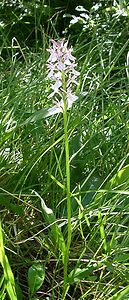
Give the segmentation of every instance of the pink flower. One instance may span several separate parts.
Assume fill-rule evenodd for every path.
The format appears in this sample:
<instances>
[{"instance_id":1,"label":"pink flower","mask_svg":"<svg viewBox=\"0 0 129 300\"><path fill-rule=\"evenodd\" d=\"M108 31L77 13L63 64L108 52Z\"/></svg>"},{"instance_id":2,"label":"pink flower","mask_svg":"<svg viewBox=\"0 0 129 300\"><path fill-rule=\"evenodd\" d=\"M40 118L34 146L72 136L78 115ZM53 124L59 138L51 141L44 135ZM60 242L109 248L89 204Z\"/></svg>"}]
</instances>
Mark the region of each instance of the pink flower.
<instances>
[{"instance_id":1,"label":"pink flower","mask_svg":"<svg viewBox=\"0 0 129 300\"><path fill-rule=\"evenodd\" d=\"M65 93L67 102L67 108L70 108L72 105L77 99L78 98L73 91L73 86L78 84L77 80L75 79L79 76L79 72L75 70L76 65L76 59L72 54L73 49L66 46L68 46L68 42L67 42L63 39L59 41L52 40L52 47L47 51L51 52L47 62L47 66L49 70L49 72L47 78L52 81L51 86L52 92L49 96L50 99L54 96L59 99L54 107L58 107L57 111L59 112L59 108L60 106L60 111L63 111L64 104L62 99L64 99L63 96L64 92ZM64 87L65 85L65 89L64 91Z\"/></svg>"}]
</instances>

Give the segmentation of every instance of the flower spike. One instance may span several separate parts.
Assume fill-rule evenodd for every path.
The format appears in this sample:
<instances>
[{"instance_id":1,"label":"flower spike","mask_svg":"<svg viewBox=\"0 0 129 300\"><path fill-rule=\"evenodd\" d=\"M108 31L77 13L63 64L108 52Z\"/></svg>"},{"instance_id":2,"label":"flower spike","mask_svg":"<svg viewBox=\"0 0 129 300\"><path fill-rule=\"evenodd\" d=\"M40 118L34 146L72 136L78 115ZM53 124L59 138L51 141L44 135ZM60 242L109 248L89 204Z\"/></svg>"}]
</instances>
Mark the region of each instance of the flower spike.
<instances>
[{"instance_id":1,"label":"flower spike","mask_svg":"<svg viewBox=\"0 0 129 300\"><path fill-rule=\"evenodd\" d=\"M68 42L65 42L65 41L64 37L63 39L59 41L51 40L52 44L52 47L47 50L51 53L47 61L47 65L49 72L47 78L52 81L51 82L51 87L52 91L49 97L50 98L51 98L55 95L59 100L55 103L57 103L58 112L59 112L59 108L60 106L60 111L61 113L64 105L62 98L63 99L62 95L65 94L67 108L70 108L72 105L77 99L78 98L73 91L73 85L77 85L78 84L76 80L80 73L74 69L77 65L76 62L76 58L72 55L72 51L73 51L72 47L68 48Z\"/></svg>"}]
</instances>

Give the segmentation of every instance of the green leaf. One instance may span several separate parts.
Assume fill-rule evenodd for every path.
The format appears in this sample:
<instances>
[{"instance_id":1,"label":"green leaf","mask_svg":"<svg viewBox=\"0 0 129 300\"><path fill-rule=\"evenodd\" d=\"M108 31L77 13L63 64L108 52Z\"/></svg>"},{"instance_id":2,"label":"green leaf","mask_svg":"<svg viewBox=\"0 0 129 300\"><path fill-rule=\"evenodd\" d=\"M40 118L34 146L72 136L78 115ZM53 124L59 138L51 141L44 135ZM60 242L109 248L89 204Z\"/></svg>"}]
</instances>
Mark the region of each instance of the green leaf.
<instances>
[{"instance_id":1,"label":"green leaf","mask_svg":"<svg viewBox=\"0 0 129 300\"><path fill-rule=\"evenodd\" d=\"M55 216L52 210L53 209L48 208L45 203L43 199L41 197L37 192L34 193L40 198L41 202L42 209L44 218L47 224L50 225L51 239L52 241L53 239L54 244L58 246L58 248L62 255L63 260L64 262L65 252L66 248L64 238L60 228L59 227L56 222L57 221Z\"/></svg>"},{"instance_id":2,"label":"green leaf","mask_svg":"<svg viewBox=\"0 0 129 300\"><path fill-rule=\"evenodd\" d=\"M35 294L42 285L44 281L45 275L45 270L44 265L43 267L41 263L35 263L29 268L28 273L28 283L31 295Z\"/></svg>"},{"instance_id":3,"label":"green leaf","mask_svg":"<svg viewBox=\"0 0 129 300\"><path fill-rule=\"evenodd\" d=\"M0 223L0 262L2 266L4 275L4 277L6 284L6 289L9 296L11 300L17 300L16 292L15 287L15 283L14 276L11 269L8 259L5 253L3 239L2 229L1 222Z\"/></svg>"},{"instance_id":4,"label":"green leaf","mask_svg":"<svg viewBox=\"0 0 129 300\"><path fill-rule=\"evenodd\" d=\"M116 187L120 187L118 188L123 190L126 188L127 188L129 181L129 165L126 165L126 166L115 174L111 180L107 183L105 188L108 189L112 189Z\"/></svg>"},{"instance_id":5,"label":"green leaf","mask_svg":"<svg viewBox=\"0 0 129 300\"><path fill-rule=\"evenodd\" d=\"M127 253L121 253L116 255L114 260L118 262L125 262L129 261L129 254Z\"/></svg>"},{"instance_id":6,"label":"green leaf","mask_svg":"<svg viewBox=\"0 0 129 300\"><path fill-rule=\"evenodd\" d=\"M82 280L95 280L98 278L95 276L93 276L91 271L95 268L92 267L89 267L85 268L78 268L74 270L71 271L68 277L68 283L70 284L81 281Z\"/></svg>"},{"instance_id":7,"label":"green leaf","mask_svg":"<svg viewBox=\"0 0 129 300\"><path fill-rule=\"evenodd\" d=\"M129 299L128 296L129 298L129 286L128 286L124 289L119 293L120 292L117 293L108 300L122 300Z\"/></svg>"},{"instance_id":8,"label":"green leaf","mask_svg":"<svg viewBox=\"0 0 129 300\"><path fill-rule=\"evenodd\" d=\"M105 194L105 192L110 192L110 196L111 198L111 193L114 192L118 193L122 195L124 191L124 196L125 194L126 196L126 189L128 188L129 184L129 165L126 165L126 166L117 172L104 187L103 191L101 191L96 195L95 200L99 201L97 200L101 199L99 198ZM128 189L127 191L127 195L128 195ZM124 199L126 199L125 196L124 197Z\"/></svg>"},{"instance_id":9,"label":"green leaf","mask_svg":"<svg viewBox=\"0 0 129 300\"><path fill-rule=\"evenodd\" d=\"M48 117L56 114L59 113L59 109L57 108L55 107L57 106L53 106L53 107L47 109L45 108L41 109L38 111L37 111L34 113L21 124L24 125L25 125L29 123L34 123Z\"/></svg>"},{"instance_id":10,"label":"green leaf","mask_svg":"<svg viewBox=\"0 0 129 300\"><path fill-rule=\"evenodd\" d=\"M23 300L23 294L21 289L18 283L15 283L15 287L16 293L18 300Z\"/></svg>"}]
</instances>

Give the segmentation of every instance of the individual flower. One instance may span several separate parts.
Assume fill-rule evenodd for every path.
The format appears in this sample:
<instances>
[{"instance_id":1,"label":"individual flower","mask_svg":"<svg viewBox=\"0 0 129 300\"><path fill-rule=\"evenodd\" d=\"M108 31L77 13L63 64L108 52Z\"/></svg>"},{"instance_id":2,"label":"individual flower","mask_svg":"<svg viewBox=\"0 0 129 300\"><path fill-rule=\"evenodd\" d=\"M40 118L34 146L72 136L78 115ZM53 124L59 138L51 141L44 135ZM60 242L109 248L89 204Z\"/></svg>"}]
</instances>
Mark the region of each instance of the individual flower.
<instances>
[{"instance_id":1,"label":"individual flower","mask_svg":"<svg viewBox=\"0 0 129 300\"><path fill-rule=\"evenodd\" d=\"M79 76L79 72L75 70L76 65L76 59L72 54L73 49L72 48L68 48L68 42L67 42L63 39L59 41L52 40L52 47L47 50L51 53L47 61L47 66L49 71L47 77L51 81L51 85L50 85L52 90L51 95L50 93L49 98L51 98L55 97L56 102L54 100L55 106L52 108L57 108L57 112L63 111L64 105L64 94L65 96L67 108L70 108L72 105L77 99L78 98L73 91L73 87L78 84L77 80L75 79Z\"/></svg>"}]
</instances>

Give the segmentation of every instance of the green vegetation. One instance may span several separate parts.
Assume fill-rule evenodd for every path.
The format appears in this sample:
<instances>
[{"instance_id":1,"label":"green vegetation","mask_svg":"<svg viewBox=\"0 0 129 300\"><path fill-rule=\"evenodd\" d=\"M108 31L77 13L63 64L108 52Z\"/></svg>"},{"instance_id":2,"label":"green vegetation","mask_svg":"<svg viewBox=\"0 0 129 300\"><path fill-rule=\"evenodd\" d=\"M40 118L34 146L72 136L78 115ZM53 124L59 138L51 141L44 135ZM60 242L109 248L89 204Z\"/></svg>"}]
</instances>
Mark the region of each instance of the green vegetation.
<instances>
[{"instance_id":1,"label":"green vegetation","mask_svg":"<svg viewBox=\"0 0 129 300\"><path fill-rule=\"evenodd\" d=\"M40 299L59 300L120 300L129 299L129 153L128 137L129 133L129 103L128 99L129 87L129 57L128 53L129 7L127 1L102 1L94 6L91 0L86 6L85 1L80 1L77 8L73 0L70 12L70 1L62 6L62 1L40 1L4 1L0 2L0 72L1 79L0 86L0 217L0 300L36 300ZM51 92L50 82L47 78L48 71L47 62L49 55L47 50L51 44L51 39L59 40L63 37L69 41L69 47L73 46L73 53L76 58L76 70L80 72L77 87L73 88L78 98L69 110L64 109L64 113L48 114L48 109L52 107L53 103L49 96Z\"/></svg>"}]
</instances>

